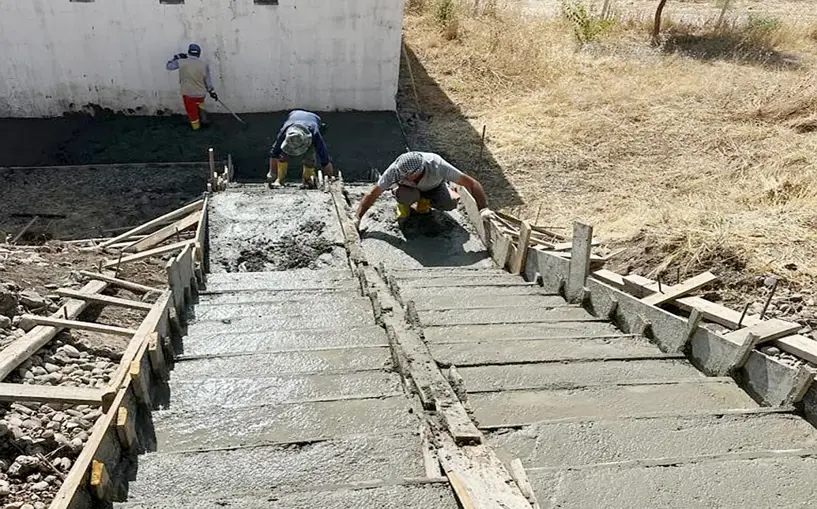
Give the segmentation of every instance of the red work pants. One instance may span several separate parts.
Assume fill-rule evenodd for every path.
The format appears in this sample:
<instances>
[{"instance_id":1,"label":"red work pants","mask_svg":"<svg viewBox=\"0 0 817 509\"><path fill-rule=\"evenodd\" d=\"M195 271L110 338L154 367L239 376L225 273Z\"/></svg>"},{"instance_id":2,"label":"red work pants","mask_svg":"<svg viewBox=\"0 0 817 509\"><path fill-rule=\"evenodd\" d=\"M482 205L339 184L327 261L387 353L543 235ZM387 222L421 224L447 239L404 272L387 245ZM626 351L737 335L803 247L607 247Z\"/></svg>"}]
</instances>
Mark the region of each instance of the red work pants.
<instances>
[{"instance_id":1,"label":"red work pants","mask_svg":"<svg viewBox=\"0 0 817 509\"><path fill-rule=\"evenodd\" d=\"M182 96L185 109L190 122L193 129L196 130L201 127L201 114L200 109L203 108L203 104L205 99L204 97L200 97Z\"/></svg>"}]
</instances>

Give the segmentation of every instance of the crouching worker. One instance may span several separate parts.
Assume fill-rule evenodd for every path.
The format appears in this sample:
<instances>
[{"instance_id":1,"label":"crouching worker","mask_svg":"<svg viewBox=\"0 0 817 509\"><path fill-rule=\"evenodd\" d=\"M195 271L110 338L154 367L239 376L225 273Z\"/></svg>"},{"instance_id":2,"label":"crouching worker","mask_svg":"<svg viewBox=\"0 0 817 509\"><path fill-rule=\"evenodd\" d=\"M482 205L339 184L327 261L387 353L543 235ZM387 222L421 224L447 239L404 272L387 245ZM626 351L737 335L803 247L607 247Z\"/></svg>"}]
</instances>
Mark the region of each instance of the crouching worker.
<instances>
[{"instance_id":1,"label":"crouching worker","mask_svg":"<svg viewBox=\"0 0 817 509\"><path fill-rule=\"evenodd\" d=\"M354 223L358 228L362 218L383 192L391 189L398 203L397 218L399 222L410 216L412 204L416 204L416 211L421 214L427 214L433 209L450 211L455 209L458 204L447 187L448 182L456 183L466 188L473 196L480 211L485 215L491 213L487 206L487 198L481 184L475 179L465 174L436 154L424 152L409 152L401 155L387 168L377 183L361 200Z\"/></svg>"},{"instance_id":2,"label":"crouching worker","mask_svg":"<svg viewBox=\"0 0 817 509\"><path fill-rule=\"evenodd\" d=\"M211 98L218 101L218 96L215 91L212 83L209 65L199 58L201 54L201 47L196 44L190 44L187 53L178 54L166 63L166 69L171 71L178 70L179 74L180 89L185 109L191 125L194 130L200 129L202 125L208 125L207 115L204 107L205 96L209 94Z\"/></svg>"},{"instance_id":3,"label":"crouching worker","mask_svg":"<svg viewBox=\"0 0 817 509\"><path fill-rule=\"evenodd\" d=\"M303 171L302 178L302 188L314 187L314 182L316 163L319 163L326 176L334 176L334 169L327 148L321 133L325 126L318 115L307 111L296 110L291 112L279 133L270 152L270 168L266 179L271 182L275 175L275 180L270 185L274 187L279 187L284 185L288 168L289 159L295 157L302 158Z\"/></svg>"}]
</instances>

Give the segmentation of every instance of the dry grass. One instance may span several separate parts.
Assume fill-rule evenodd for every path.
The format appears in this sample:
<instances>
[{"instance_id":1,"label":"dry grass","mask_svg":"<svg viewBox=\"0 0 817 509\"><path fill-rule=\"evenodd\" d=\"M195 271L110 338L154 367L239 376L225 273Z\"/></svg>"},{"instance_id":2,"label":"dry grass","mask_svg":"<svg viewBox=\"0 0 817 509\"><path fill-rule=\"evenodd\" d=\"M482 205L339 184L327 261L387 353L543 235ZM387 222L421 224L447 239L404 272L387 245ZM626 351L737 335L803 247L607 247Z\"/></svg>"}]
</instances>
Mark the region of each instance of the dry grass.
<instances>
[{"instance_id":1,"label":"dry grass","mask_svg":"<svg viewBox=\"0 0 817 509\"><path fill-rule=\"evenodd\" d=\"M815 26L796 27L770 17L727 23L718 30L710 25L689 26L667 21L662 48L650 48L647 27L650 13L615 23L591 43L580 47L567 20L527 15L514 6L499 6L492 15L474 16L462 7L458 12L456 38L451 37L432 14L434 0L407 12L405 40L431 80L418 81L422 109L434 115L429 124L431 142L459 162L472 162L479 145L462 143L464 121L477 133L487 124L487 147L511 185L525 202L521 215L532 218L540 207L544 222L563 225L579 217L594 224L602 238L615 243L629 243L650 252L651 269L692 272L718 265L749 274L776 272L808 285L817 275L817 132L817 81L813 67L815 51ZM464 166L491 184L499 179L483 166ZM489 194L501 203L508 198L489 189Z\"/></svg>"}]
</instances>

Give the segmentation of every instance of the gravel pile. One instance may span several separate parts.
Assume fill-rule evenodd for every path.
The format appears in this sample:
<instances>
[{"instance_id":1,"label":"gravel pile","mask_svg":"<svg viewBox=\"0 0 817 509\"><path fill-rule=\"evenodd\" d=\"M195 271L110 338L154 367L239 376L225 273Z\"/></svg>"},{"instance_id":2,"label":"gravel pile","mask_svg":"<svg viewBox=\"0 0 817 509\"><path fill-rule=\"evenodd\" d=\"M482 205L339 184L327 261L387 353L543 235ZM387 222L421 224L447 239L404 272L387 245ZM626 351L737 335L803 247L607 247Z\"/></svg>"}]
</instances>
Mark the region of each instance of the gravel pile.
<instances>
[{"instance_id":1,"label":"gravel pile","mask_svg":"<svg viewBox=\"0 0 817 509\"><path fill-rule=\"evenodd\" d=\"M110 352L107 356L99 354L103 351L92 352L82 349L83 345L79 344L75 346L64 342L61 338L71 338L70 334L63 333L26 361L18 368L17 372L9 377L8 382L28 384L102 388L108 384L112 375L118 366L118 356Z\"/></svg>"}]
</instances>

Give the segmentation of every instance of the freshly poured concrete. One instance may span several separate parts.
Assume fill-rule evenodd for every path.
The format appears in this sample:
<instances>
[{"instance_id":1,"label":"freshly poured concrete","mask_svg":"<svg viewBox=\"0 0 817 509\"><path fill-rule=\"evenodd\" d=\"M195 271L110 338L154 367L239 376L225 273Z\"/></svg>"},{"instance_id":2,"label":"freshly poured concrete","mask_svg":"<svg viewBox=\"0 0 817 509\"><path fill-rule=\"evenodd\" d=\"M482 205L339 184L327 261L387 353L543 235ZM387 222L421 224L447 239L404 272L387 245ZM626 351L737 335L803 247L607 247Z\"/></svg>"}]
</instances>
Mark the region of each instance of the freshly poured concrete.
<instances>
[{"instance_id":1,"label":"freshly poured concrete","mask_svg":"<svg viewBox=\"0 0 817 509\"><path fill-rule=\"evenodd\" d=\"M598 319L582 308L565 306L551 309L524 308L516 307L481 309L466 309L423 311L419 312L421 323L428 326L451 325L531 323L551 321L593 321Z\"/></svg>"},{"instance_id":2,"label":"freshly poured concrete","mask_svg":"<svg viewBox=\"0 0 817 509\"><path fill-rule=\"evenodd\" d=\"M369 434L390 433L396 431L413 431L419 428L419 420L411 412L407 399L402 396L379 399L369 399L259 406L223 409L205 408L198 411L180 410L163 410L154 414L158 447L158 451L167 452L247 446L343 437L363 432Z\"/></svg>"},{"instance_id":3,"label":"freshly poured concrete","mask_svg":"<svg viewBox=\"0 0 817 509\"><path fill-rule=\"evenodd\" d=\"M490 434L490 442L503 460L508 462L519 457L526 468L564 468L636 460L648 460L748 453L771 450L809 449L817 447L817 433L809 423L794 414L767 414L601 420L597 421L538 424L518 430L503 430Z\"/></svg>"},{"instance_id":4,"label":"freshly poured concrete","mask_svg":"<svg viewBox=\"0 0 817 509\"><path fill-rule=\"evenodd\" d=\"M495 308L528 308L540 311L545 309L568 306L560 296L510 295L497 298L492 295L490 300L486 298L476 298L468 292L461 292L457 295L439 295L427 296L417 299L408 299L404 301L413 300L417 309L421 311L426 310L459 309L477 309L481 310Z\"/></svg>"},{"instance_id":5,"label":"freshly poured concrete","mask_svg":"<svg viewBox=\"0 0 817 509\"><path fill-rule=\"evenodd\" d=\"M635 385L590 387L578 389L517 391L498 393L481 393L469 395L469 402L474 410L474 416L481 426L517 425L554 419L584 417L603 418L654 413L691 413L732 408L737 409L756 408L757 404L743 391L733 383L692 383L661 385Z\"/></svg>"},{"instance_id":6,"label":"freshly poured concrete","mask_svg":"<svg viewBox=\"0 0 817 509\"><path fill-rule=\"evenodd\" d=\"M307 290L328 291L353 291L359 289L359 281L352 279L339 279L327 281L317 281L306 279L280 280L276 278L269 278L265 277L267 273L246 273L250 278L238 278L234 280L227 280L217 283L210 282L208 276L208 282L205 294L210 293L268 291L295 291L302 292Z\"/></svg>"},{"instance_id":7,"label":"freshly poured concrete","mask_svg":"<svg viewBox=\"0 0 817 509\"><path fill-rule=\"evenodd\" d=\"M423 329L423 334L428 342L466 342L503 340L573 338L622 336L621 332L611 324L604 322L546 322L542 323L510 324L476 325L444 326L428 327Z\"/></svg>"},{"instance_id":8,"label":"freshly poured concrete","mask_svg":"<svg viewBox=\"0 0 817 509\"><path fill-rule=\"evenodd\" d=\"M517 283L512 285L496 286L475 286L464 289L460 286L408 287L400 287L398 282L399 293L405 303L409 300L421 300L428 297L441 296L458 297L466 293L477 300L507 296L512 295L517 296L534 295L538 296L551 295L538 286Z\"/></svg>"},{"instance_id":9,"label":"freshly poured concrete","mask_svg":"<svg viewBox=\"0 0 817 509\"><path fill-rule=\"evenodd\" d=\"M310 313L287 315L263 316L264 315L230 318L219 320L199 320L188 325L188 333L192 335L203 334L232 333L246 333L264 331L278 331L308 329L348 328L365 326L373 324L373 318L365 313L357 312L345 313L341 310L332 309L319 313Z\"/></svg>"},{"instance_id":10,"label":"freshly poured concrete","mask_svg":"<svg viewBox=\"0 0 817 509\"><path fill-rule=\"evenodd\" d=\"M283 302L314 303L333 303L344 302L348 299L362 298L358 288L353 290L310 290L300 291L296 290L274 291L265 291L261 290L235 293L230 292L226 293L201 294L196 309L225 304L279 303Z\"/></svg>"},{"instance_id":11,"label":"freshly poured concrete","mask_svg":"<svg viewBox=\"0 0 817 509\"><path fill-rule=\"evenodd\" d=\"M340 300L336 299L318 300L314 302L304 301L289 301L270 303L250 303L210 305L198 306L194 315L196 320L218 320L254 317L266 317L273 318L300 315L327 314L326 311L337 307L340 301L343 305L343 309L335 309L336 314L347 313L362 314L371 313L371 302L367 299L359 298L354 300L348 299Z\"/></svg>"}]
</instances>

